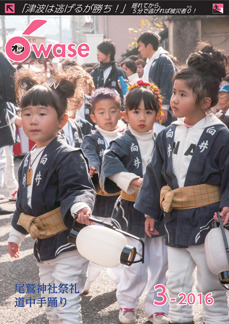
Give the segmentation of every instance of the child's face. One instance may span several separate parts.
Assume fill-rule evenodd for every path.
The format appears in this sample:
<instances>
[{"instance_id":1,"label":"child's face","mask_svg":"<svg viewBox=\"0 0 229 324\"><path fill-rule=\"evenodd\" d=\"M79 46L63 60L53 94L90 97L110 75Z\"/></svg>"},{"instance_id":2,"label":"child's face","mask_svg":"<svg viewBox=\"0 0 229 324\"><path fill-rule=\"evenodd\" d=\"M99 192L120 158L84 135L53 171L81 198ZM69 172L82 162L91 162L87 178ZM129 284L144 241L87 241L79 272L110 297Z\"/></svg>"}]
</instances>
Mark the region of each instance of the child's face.
<instances>
[{"instance_id":1,"label":"child's face","mask_svg":"<svg viewBox=\"0 0 229 324\"><path fill-rule=\"evenodd\" d=\"M128 110L124 115L124 117L131 127L131 128L139 133L145 133L151 130L152 130L156 117L156 112L151 110L146 110L145 107L144 102L142 99L137 109L135 110Z\"/></svg>"},{"instance_id":2,"label":"child's face","mask_svg":"<svg viewBox=\"0 0 229 324\"><path fill-rule=\"evenodd\" d=\"M100 128L106 131L112 131L116 129L117 128L117 124L120 117L120 110L117 106L116 102L112 99L103 99L96 102L94 108L94 114L91 114L90 116L93 122L97 124Z\"/></svg>"},{"instance_id":3,"label":"child's face","mask_svg":"<svg viewBox=\"0 0 229 324\"><path fill-rule=\"evenodd\" d=\"M58 120L57 112L53 107L49 106L28 106L24 108L23 107L21 116L22 118L22 126L25 133L29 139L34 140L38 148L48 145L57 135L59 130L64 126L67 121L66 113L60 118Z\"/></svg>"},{"instance_id":4,"label":"child's face","mask_svg":"<svg viewBox=\"0 0 229 324\"><path fill-rule=\"evenodd\" d=\"M171 108L175 117L177 118L181 118L185 117L185 123L190 124L190 125L194 124L200 120L205 116L204 110L203 110L199 107L196 106L196 97L192 90L192 89L187 86L185 81L179 79L174 81L173 92L170 103L171 104Z\"/></svg>"},{"instance_id":5,"label":"child's face","mask_svg":"<svg viewBox=\"0 0 229 324\"><path fill-rule=\"evenodd\" d=\"M218 103L217 108L221 109L224 112L226 112L229 107L229 93L225 92L220 92L218 95Z\"/></svg>"}]
</instances>

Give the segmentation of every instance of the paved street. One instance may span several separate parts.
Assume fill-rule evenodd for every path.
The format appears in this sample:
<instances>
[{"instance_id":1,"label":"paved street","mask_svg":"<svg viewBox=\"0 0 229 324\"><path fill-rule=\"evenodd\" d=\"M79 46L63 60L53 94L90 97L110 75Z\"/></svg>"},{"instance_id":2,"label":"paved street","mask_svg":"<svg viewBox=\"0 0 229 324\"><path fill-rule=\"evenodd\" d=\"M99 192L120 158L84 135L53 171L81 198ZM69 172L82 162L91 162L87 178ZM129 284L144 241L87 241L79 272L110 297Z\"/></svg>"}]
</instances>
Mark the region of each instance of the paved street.
<instances>
[{"instance_id":1,"label":"paved street","mask_svg":"<svg viewBox=\"0 0 229 324\"><path fill-rule=\"evenodd\" d=\"M8 254L7 247L7 240L11 225L12 214L0 215L0 324L17 323L17 324L34 323L39 324L48 323L43 309L38 304L34 305L26 305L23 308L18 306L19 297L23 297L28 300L30 298L38 300L40 296L37 294L26 294L15 292L15 286L21 284L33 284L37 285L39 283L38 272L38 268L35 260L33 256L33 240L28 236L21 246L20 258L15 260L11 259ZM118 313L119 309L115 294L115 285L108 277L104 269L100 275L91 287L90 293L82 298L82 308L84 324L118 324ZM137 311L137 324L143 324L148 323L143 310L144 293ZM13 212L16 203L4 200L0 202L2 208ZM197 303L194 308L196 323L202 323L201 316L201 308ZM16 159L16 170L20 161ZM6 193L6 191L0 193Z\"/></svg>"}]
</instances>

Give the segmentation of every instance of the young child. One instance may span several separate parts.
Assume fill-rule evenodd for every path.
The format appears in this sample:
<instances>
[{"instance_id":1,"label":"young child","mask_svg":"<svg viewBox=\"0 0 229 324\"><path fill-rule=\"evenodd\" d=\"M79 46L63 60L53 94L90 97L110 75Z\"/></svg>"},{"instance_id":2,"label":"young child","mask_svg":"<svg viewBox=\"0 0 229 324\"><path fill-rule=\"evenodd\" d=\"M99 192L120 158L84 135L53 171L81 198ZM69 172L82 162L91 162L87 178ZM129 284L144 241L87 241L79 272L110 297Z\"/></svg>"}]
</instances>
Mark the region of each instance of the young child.
<instances>
[{"instance_id":1,"label":"young child","mask_svg":"<svg viewBox=\"0 0 229 324\"><path fill-rule=\"evenodd\" d=\"M82 323L80 301L80 296L86 277L87 260L80 256L76 249L75 245L68 242L68 236L74 220L77 216L77 221L84 224L88 225L94 201L94 192L93 185L88 174L87 164L81 150L72 148L58 137L58 131L63 127L67 120L67 116L65 112L67 105L67 98L74 94L74 83L63 76L55 75L56 81L51 88L47 85L35 85L23 96L20 104L21 110L22 124L25 134L37 144L30 153L26 155L19 169L19 185L18 198L12 222L12 228L8 241L9 256L19 258L19 245L28 233L35 239L34 254L38 262L40 281L47 289L42 297L57 297L57 307L47 307L46 311L49 323ZM69 290L63 295L61 291L61 286L67 286L68 290L73 288L72 294ZM66 298L66 305L61 304L62 298ZM52 286L54 290L48 291L48 286Z\"/></svg>"},{"instance_id":2,"label":"young child","mask_svg":"<svg viewBox=\"0 0 229 324\"><path fill-rule=\"evenodd\" d=\"M96 125L96 133L85 136L81 147L89 162L90 174L97 190L97 194L93 211L93 216L104 221L110 221L114 205L120 193L118 189L115 193L109 194L102 188L99 180L103 155L105 150L107 149L111 141L118 137L120 134L120 128L118 127L118 123L120 116L121 102L119 94L115 90L107 88L99 88L94 93L91 98L92 111L91 118ZM88 293L90 285L101 272L101 267L89 262L88 272L88 276L83 293Z\"/></svg>"},{"instance_id":3,"label":"young child","mask_svg":"<svg viewBox=\"0 0 229 324\"><path fill-rule=\"evenodd\" d=\"M192 309L186 298L183 304L181 300L181 293L187 295L191 292L194 283L193 272L197 267L197 289L203 298L200 302L203 306L203 322L207 324L216 324L229 323L226 292L219 282L216 276L210 272L207 266L204 247L205 238L210 229L210 224L216 211L220 210L224 225L229 221L229 145L229 132L225 125L212 113L207 114L208 110L217 103L217 99L220 81L225 74L225 68L217 59L218 51L212 48L211 53L195 52L191 54L187 61L187 67L177 72L174 78L173 93L171 100L171 107L177 120L158 135L152 159L148 166L135 206L140 211L147 215L145 226L147 235L150 237L153 232L155 223L162 207L164 215L166 234L166 245L168 245L168 257L167 288L169 293L170 309L169 313L170 323L194 323ZM206 299L209 293L212 298L213 304Z\"/></svg>"},{"instance_id":4,"label":"young child","mask_svg":"<svg viewBox=\"0 0 229 324\"><path fill-rule=\"evenodd\" d=\"M223 84L219 91L218 96L218 101L217 108L221 109L215 114L228 128L229 126L229 84Z\"/></svg>"},{"instance_id":5,"label":"young child","mask_svg":"<svg viewBox=\"0 0 229 324\"><path fill-rule=\"evenodd\" d=\"M159 222L158 223L155 239L146 238L144 228L145 216L133 207L139 188L141 187L143 175L147 164L150 160L154 149L154 133L153 126L155 121L160 114L161 110L161 101L158 88L153 84L146 83L141 80L129 87L129 91L125 99L125 111L124 116L129 126L124 135L111 143L110 148L105 152L102 168L102 178L105 191L112 193L116 191L122 189L120 198L116 202L112 216L112 221L123 230L142 238L145 243L145 260L144 264L138 263L129 266L123 266L120 281L117 287L117 299L120 305L119 320L122 323L135 323L136 319L135 310L139 302L139 299L148 282L148 292L145 301L145 312L151 322L156 323L164 323L168 309L167 305L158 307L154 305L154 301L160 301L154 290L154 286L158 283L165 284L165 273L167 269L167 258L166 249L163 236L163 223ZM136 246L139 252L142 246L135 240L127 237L128 245L132 246Z\"/></svg>"}]
</instances>

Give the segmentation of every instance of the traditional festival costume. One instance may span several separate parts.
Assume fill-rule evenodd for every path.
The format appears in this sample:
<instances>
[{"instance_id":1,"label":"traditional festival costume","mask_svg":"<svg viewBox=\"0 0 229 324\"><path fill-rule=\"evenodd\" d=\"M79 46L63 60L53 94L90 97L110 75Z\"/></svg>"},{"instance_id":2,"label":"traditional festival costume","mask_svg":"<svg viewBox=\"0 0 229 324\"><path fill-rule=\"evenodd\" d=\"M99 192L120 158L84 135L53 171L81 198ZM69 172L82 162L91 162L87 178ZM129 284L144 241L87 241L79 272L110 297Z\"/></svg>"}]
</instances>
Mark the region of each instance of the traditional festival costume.
<instances>
[{"instance_id":1,"label":"traditional festival costume","mask_svg":"<svg viewBox=\"0 0 229 324\"><path fill-rule=\"evenodd\" d=\"M138 188L130 185L132 180L138 178L142 178L147 165L151 158L154 148L155 136L153 130L143 134L135 131L130 127L122 136L111 143L110 147L105 153L102 168L101 177L104 188L107 192L111 193L122 188L121 194L116 203L114 209L112 216L112 222L118 227L132 234L143 238L145 245L145 260L144 264L139 263L131 265L130 267L124 266L121 275L120 281L117 287L117 299L121 309L135 309L139 303L139 299L148 282L147 291L144 307L148 317L157 312L168 313L168 305L164 305L160 307L154 305L154 300L159 300L154 288L157 283L165 284L165 273L167 269L167 254L164 242L164 227L163 222L158 221L156 227L160 234L152 238L146 237L144 228L145 218L144 214L138 211L133 207L138 193ZM136 245L136 241L127 237L128 244L132 246L137 246L137 251L141 249L140 244ZM143 85L150 85L139 81L130 87L130 91L135 87ZM157 86L154 90L158 91ZM160 211L158 217L160 218Z\"/></svg>"},{"instance_id":2,"label":"traditional festival costume","mask_svg":"<svg viewBox=\"0 0 229 324\"><path fill-rule=\"evenodd\" d=\"M108 222L110 221L115 202L120 194L120 190L112 194L108 194L102 187L99 179L101 170L102 160L105 151L108 147L111 141L120 136L120 130L118 127L113 131L106 131L97 126L94 134L86 135L83 141L82 149L89 162L89 167L93 166L99 173L94 175L92 179L96 188L97 193L94 208L92 213L97 219ZM89 262L88 271L88 277L86 282L84 291L88 292L91 283L97 278L101 271L102 267ZM113 277L116 276L116 269Z\"/></svg>"},{"instance_id":3,"label":"traditional festival costume","mask_svg":"<svg viewBox=\"0 0 229 324\"><path fill-rule=\"evenodd\" d=\"M16 205L16 210L13 216L12 224L13 228L9 236L8 242L16 242L19 246L29 231L32 237L36 239L34 247L34 254L38 262L40 279L45 285L58 285L63 284L75 286L78 293L66 293L67 305L63 308L58 300L57 308L47 307L46 311L50 323L54 324L60 321L63 323L82 323L80 308L80 298L79 293L82 291L85 280L86 268L88 263L87 260L80 256L76 249L75 245L68 242L68 235L73 224L73 214L84 207L89 206L93 209L94 197L94 191L92 183L87 173L88 168L84 157L81 150L72 148L59 138L55 138L45 147L37 149L26 155L19 168L18 174L19 184L18 199ZM63 297L62 294L54 294L53 297ZM45 297L53 296L46 291Z\"/></svg>"},{"instance_id":4,"label":"traditional festival costume","mask_svg":"<svg viewBox=\"0 0 229 324\"><path fill-rule=\"evenodd\" d=\"M214 300L214 305L207 305L204 301L203 306L205 323L229 323L226 293L215 275L210 272L206 263L204 248L204 240L210 229L210 223L215 212L225 206L229 206L229 149L228 145L229 137L228 129L211 113L193 126L186 125L182 118L178 120L157 135L155 149L152 159L147 168L141 188L135 204L135 208L147 215L157 220L162 207L164 211L164 217L166 236L166 243L168 247L168 263L167 282L166 286L169 292L170 298L174 298L175 302L170 304L170 322L193 322L193 316L190 304L185 306L180 304L178 294L182 292L186 294L191 293L194 282L192 275L197 266L197 288L205 297L209 292Z\"/></svg>"},{"instance_id":5,"label":"traditional festival costume","mask_svg":"<svg viewBox=\"0 0 229 324\"><path fill-rule=\"evenodd\" d=\"M75 119L69 118L67 124L64 126L63 131L65 137L68 144L74 147L78 148L82 145L83 139L85 135L91 134L92 130L92 126L88 121L77 116Z\"/></svg>"}]
</instances>

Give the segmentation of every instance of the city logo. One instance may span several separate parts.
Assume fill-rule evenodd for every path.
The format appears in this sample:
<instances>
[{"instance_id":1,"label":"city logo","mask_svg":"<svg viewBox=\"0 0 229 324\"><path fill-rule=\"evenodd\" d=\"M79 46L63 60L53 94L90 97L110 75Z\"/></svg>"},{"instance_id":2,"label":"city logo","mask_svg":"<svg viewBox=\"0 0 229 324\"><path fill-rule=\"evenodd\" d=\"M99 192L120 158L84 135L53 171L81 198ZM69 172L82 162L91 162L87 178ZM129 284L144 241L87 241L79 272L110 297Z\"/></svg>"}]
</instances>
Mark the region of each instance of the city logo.
<instances>
[{"instance_id":1,"label":"city logo","mask_svg":"<svg viewBox=\"0 0 229 324\"><path fill-rule=\"evenodd\" d=\"M22 62L28 58L32 50L37 58L41 58L42 53L45 58L49 57L51 51L54 57L66 58L67 57L72 58L78 55L83 58L89 57L90 52L90 48L88 44L84 43L77 45L73 43L67 44L60 43L53 45L48 43L47 47L42 43L38 46L37 44L31 43L23 36L15 36L8 40L5 47L5 51L8 57L13 61L18 62ZM48 21L44 20L34 20L26 29L23 33L23 35L28 36L45 24Z\"/></svg>"},{"instance_id":2,"label":"city logo","mask_svg":"<svg viewBox=\"0 0 229 324\"><path fill-rule=\"evenodd\" d=\"M224 4L216 3L214 4L212 4L212 13L215 14L224 14Z\"/></svg>"}]
</instances>

